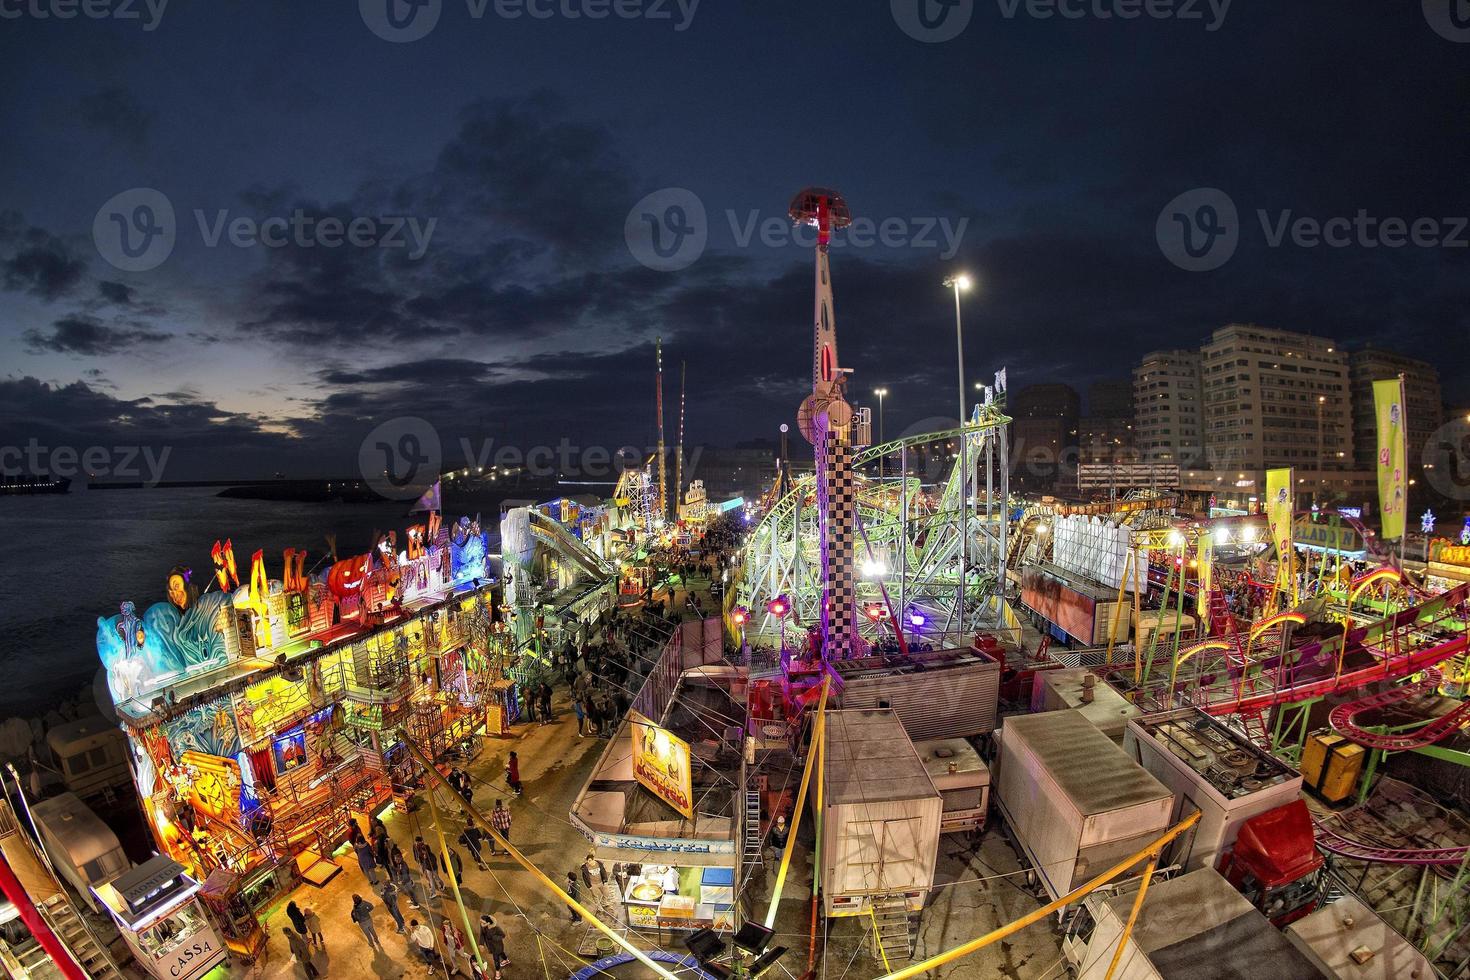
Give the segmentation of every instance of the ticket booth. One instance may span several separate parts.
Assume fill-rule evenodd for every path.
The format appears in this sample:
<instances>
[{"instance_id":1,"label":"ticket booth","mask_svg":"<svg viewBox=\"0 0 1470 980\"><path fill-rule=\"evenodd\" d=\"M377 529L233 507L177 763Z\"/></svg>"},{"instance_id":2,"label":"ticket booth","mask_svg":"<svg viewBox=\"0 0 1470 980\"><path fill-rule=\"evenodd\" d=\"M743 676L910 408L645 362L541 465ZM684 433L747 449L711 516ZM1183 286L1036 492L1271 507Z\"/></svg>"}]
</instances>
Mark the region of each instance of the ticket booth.
<instances>
[{"instance_id":1,"label":"ticket booth","mask_svg":"<svg viewBox=\"0 0 1470 980\"><path fill-rule=\"evenodd\" d=\"M153 976L163 980L198 980L226 959L228 952L209 919L198 896L200 884L188 875L184 867L167 856L156 856L92 890L109 912L138 962Z\"/></svg>"}]
</instances>

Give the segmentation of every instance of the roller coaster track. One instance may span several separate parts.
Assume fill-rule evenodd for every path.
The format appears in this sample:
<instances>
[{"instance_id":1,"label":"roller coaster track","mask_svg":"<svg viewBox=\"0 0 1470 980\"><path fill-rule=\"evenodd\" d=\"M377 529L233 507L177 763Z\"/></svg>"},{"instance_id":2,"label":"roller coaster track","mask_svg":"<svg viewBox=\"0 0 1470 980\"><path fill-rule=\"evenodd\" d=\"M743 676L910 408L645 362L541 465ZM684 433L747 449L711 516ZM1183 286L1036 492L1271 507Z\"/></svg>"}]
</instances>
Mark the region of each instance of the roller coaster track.
<instances>
[{"instance_id":1,"label":"roller coaster track","mask_svg":"<svg viewBox=\"0 0 1470 980\"><path fill-rule=\"evenodd\" d=\"M1316 844L1323 850L1350 859L1402 865L1419 865L1458 866L1470 851L1470 846L1443 848L1419 849L1385 847L1366 843L1345 836L1320 822L1316 822Z\"/></svg>"},{"instance_id":2,"label":"roller coaster track","mask_svg":"<svg viewBox=\"0 0 1470 980\"><path fill-rule=\"evenodd\" d=\"M1413 730L1392 734L1383 734L1367 731L1355 724L1356 717L1372 710L1403 702L1434 691L1442 678L1438 670L1429 669L1421 680L1335 707L1330 712L1329 721L1333 729L1356 743L1370 748L1394 751L1412 750L1433 744L1470 721L1470 700Z\"/></svg>"},{"instance_id":3,"label":"roller coaster track","mask_svg":"<svg viewBox=\"0 0 1470 980\"><path fill-rule=\"evenodd\" d=\"M1453 628L1460 632L1450 639L1425 635L1445 619L1462 620L1470 588L1469 582L1377 622L1348 631L1347 648L1365 650L1374 656L1374 663L1337 674L1342 637L1333 637L1301 648L1256 659L1245 667L1246 672L1270 672L1256 675L1258 694L1244 695L1244 685L1230 685L1237 690L1200 691L1203 709L1214 715L1251 713L1278 705L1294 703L1342 691L1351 691L1373 683L1398 680L1425 670L1470 649L1470 636L1461 620ZM1269 680L1268 690L1258 682Z\"/></svg>"}]
</instances>

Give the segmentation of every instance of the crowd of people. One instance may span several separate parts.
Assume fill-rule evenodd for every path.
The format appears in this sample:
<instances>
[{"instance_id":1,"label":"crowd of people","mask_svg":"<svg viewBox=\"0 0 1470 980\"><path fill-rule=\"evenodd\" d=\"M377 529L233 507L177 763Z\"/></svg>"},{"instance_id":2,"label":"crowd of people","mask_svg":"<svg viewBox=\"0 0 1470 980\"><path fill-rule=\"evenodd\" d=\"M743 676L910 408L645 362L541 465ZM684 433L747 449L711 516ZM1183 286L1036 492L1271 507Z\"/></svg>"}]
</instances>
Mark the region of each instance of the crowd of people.
<instances>
[{"instance_id":1,"label":"crowd of people","mask_svg":"<svg viewBox=\"0 0 1470 980\"><path fill-rule=\"evenodd\" d=\"M381 819L373 818L362 831L355 828L348 842L362 882L342 920L374 955L390 955L381 934L391 931L404 943L403 953L434 974L482 980L500 979L510 962L506 954L506 930L492 910L480 916L476 937L484 968L454 918L440 910L445 898L464 882L466 864L488 872L491 860L506 852L466 811L477 806L500 839L509 842L517 836L512 806L525 791L516 750L505 758L503 794L484 776L478 779L462 768L472 756L464 755L442 775L459 803L459 824L440 841L434 836L415 836L411 845L395 843ZM541 726L557 724L554 700L564 691L576 720L577 737L612 737L628 710L634 695L682 616L667 602L648 602L637 608L616 610L551 648L551 670L518 691L520 723ZM608 868L590 852L582 863L564 871L564 890L581 907L614 918L621 889L640 869L618 863ZM320 975L313 955L326 951L328 938L342 935L322 928L323 912L294 900L285 908L286 924L280 927L292 960L308 980ZM702 572L715 576L729 561L734 538L702 555L675 552L664 556L687 576ZM402 778L410 815L420 809L414 796L431 790L422 772L409 771ZM477 788L497 790L488 811L473 801ZM578 909L566 905L569 923L581 921ZM442 793L435 799L442 812L447 804ZM404 768L417 770L410 760Z\"/></svg>"}]
</instances>

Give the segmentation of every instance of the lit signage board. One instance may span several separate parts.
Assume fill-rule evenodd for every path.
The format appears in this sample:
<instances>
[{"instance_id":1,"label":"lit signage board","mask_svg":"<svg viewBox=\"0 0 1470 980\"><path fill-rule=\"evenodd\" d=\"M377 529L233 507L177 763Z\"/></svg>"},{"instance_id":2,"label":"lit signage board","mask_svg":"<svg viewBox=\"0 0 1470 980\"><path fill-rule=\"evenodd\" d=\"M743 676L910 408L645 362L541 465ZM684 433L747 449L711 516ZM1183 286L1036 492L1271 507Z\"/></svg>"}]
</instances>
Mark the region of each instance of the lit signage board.
<instances>
[{"instance_id":1,"label":"lit signage board","mask_svg":"<svg viewBox=\"0 0 1470 980\"><path fill-rule=\"evenodd\" d=\"M633 773L636 781L689 819L693 818L692 784L690 748L688 743L633 711L629 716L631 725Z\"/></svg>"}]
</instances>

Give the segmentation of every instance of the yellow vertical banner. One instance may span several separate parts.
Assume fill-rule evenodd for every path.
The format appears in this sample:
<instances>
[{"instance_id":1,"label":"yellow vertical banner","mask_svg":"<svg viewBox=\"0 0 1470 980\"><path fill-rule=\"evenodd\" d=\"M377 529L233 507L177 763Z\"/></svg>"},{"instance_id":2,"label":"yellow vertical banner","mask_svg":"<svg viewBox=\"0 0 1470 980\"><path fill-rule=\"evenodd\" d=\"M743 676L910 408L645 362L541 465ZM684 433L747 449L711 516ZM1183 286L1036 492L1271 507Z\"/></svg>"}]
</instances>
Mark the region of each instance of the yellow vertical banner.
<instances>
[{"instance_id":1,"label":"yellow vertical banner","mask_svg":"<svg viewBox=\"0 0 1470 980\"><path fill-rule=\"evenodd\" d=\"M1292 537L1294 502L1293 470L1289 467L1266 470L1266 513L1271 541L1277 556L1277 590L1284 586L1294 594L1295 576Z\"/></svg>"},{"instance_id":2,"label":"yellow vertical banner","mask_svg":"<svg viewBox=\"0 0 1470 980\"><path fill-rule=\"evenodd\" d=\"M1211 624L1209 615L1210 595L1213 587L1212 576L1212 542L1210 532L1207 525L1198 536L1197 545L1197 600L1196 611L1201 627L1201 635L1207 635Z\"/></svg>"},{"instance_id":3,"label":"yellow vertical banner","mask_svg":"<svg viewBox=\"0 0 1470 980\"><path fill-rule=\"evenodd\" d=\"M1408 503L1405 471L1406 457L1406 426L1402 378L1373 381L1377 437L1376 469L1383 540L1402 539L1405 529L1405 520Z\"/></svg>"}]
</instances>

